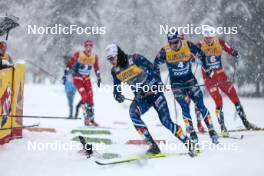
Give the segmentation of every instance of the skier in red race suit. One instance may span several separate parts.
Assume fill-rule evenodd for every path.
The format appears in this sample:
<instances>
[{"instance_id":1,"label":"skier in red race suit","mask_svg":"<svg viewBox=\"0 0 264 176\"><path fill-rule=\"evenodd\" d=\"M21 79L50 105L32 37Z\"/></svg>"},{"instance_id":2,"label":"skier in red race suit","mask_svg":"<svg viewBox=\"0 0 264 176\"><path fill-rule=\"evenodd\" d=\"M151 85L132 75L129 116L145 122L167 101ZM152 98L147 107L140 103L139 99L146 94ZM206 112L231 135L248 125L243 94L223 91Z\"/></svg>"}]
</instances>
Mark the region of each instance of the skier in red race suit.
<instances>
[{"instance_id":1,"label":"skier in red race suit","mask_svg":"<svg viewBox=\"0 0 264 176\"><path fill-rule=\"evenodd\" d=\"M87 126L98 126L94 119L94 110L93 93L91 81L90 76L92 68L94 68L95 73L97 77L97 86L100 87L101 80L100 76L98 56L96 54L92 53L93 46L93 42L90 40L86 40L84 43L84 50L81 50L74 53L67 63L67 69L66 67L64 78L69 73L70 69L73 71L73 81L76 87L82 98L81 103L83 104L84 110L84 124Z\"/></svg>"},{"instance_id":2,"label":"skier in red race suit","mask_svg":"<svg viewBox=\"0 0 264 176\"><path fill-rule=\"evenodd\" d=\"M238 96L236 90L232 84L228 79L227 75L226 75L221 62L223 51L227 52L227 53L235 58L236 64L240 57L239 53L227 44L224 40L217 37L215 35L210 27L203 32L204 38L197 43L197 47L202 49L201 50L205 53L206 57L205 62L202 63L202 73L205 84L208 91L215 103L216 107L216 114L221 128L221 132L223 136L229 136L229 135L224 122L224 115L222 110L223 106L223 102L220 90L226 94L235 106L236 110L242 121L244 125L247 129L253 129L256 127L248 121L245 113Z\"/></svg>"}]
</instances>

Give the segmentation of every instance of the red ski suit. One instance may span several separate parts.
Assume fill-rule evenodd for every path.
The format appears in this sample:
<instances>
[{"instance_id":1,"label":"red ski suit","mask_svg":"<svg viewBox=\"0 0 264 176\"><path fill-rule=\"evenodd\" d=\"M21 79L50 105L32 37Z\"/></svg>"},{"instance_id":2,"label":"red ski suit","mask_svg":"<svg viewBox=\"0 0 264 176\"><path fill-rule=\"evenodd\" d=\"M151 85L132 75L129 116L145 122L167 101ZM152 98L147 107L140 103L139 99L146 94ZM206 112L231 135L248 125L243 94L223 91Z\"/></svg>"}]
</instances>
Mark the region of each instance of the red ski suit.
<instances>
[{"instance_id":1,"label":"red ski suit","mask_svg":"<svg viewBox=\"0 0 264 176\"><path fill-rule=\"evenodd\" d=\"M213 43L210 45L207 44L205 40L202 40L197 43L197 46L202 49L206 56L205 65L203 65L202 69L202 73L207 89L209 93L213 99L216 105L216 108L221 108L223 104L222 95L221 97L220 90L224 92L230 99L234 104L235 104L239 103L239 99L236 91L234 87L229 81L227 76L224 71L221 60L221 58L223 50L227 52L227 53L231 55L234 50L234 49L229 46L225 41L216 37L213 38ZM206 69L209 69L213 71L213 76L210 78L206 73ZM216 86L216 83L220 83L218 84Z\"/></svg>"},{"instance_id":2,"label":"red ski suit","mask_svg":"<svg viewBox=\"0 0 264 176\"><path fill-rule=\"evenodd\" d=\"M67 67L71 68L74 70L73 81L76 87L82 98L81 103L87 102L89 105L93 105L93 93L92 86L90 78L90 76L92 68L94 68L95 73L98 79L100 77L98 57L96 54L87 55L85 51L82 50L75 53L73 55L70 59L67 64Z\"/></svg>"}]
</instances>

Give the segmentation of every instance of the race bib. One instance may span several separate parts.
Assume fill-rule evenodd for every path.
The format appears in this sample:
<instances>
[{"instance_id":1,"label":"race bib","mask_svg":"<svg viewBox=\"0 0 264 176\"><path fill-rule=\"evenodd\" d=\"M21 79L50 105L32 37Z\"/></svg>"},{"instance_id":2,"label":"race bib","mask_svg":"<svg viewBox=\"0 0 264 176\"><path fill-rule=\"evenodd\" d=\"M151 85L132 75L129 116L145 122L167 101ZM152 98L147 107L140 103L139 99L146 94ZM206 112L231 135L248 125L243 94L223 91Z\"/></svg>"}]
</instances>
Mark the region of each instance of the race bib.
<instances>
[{"instance_id":1,"label":"race bib","mask_svg":"<svg viewBox=\"0 0 264 176\"><path fill-rule=\"evenodd\" d=\"M144 71L141 68L136 65L133 65L131 66L126 69L122 71L117 74L117 77L120 81L125 82L125 83L141 74Z\"/></svg>"}]
</instances>

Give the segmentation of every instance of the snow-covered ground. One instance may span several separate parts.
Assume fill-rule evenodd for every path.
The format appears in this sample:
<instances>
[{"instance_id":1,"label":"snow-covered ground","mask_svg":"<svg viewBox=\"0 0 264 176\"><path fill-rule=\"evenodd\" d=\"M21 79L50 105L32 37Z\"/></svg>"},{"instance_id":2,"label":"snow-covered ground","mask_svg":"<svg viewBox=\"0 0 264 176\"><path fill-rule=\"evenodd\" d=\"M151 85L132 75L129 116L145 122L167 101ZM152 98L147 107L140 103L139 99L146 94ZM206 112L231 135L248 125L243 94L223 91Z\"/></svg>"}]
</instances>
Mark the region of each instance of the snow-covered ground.
<instances>
[{"instance_id":1,"label":"snow-covered ground","mask_svg":"<svg viewBox=\"0 0 264 176\"><path fill-rule=\"evenodd\" d=\"M263 163L264 157L264 132L251 132L231 133L235 136L244 135L244 140L224 139L220 139L222 145L232 146L230 150L211 150L206 146L200 156L191 159L189 156L173 156L162 158L149 160L144 164L131 163L112 166L100 166L95 164L93 158L87 159L79 153L77 148L70 150L39 150L33 151L29 144L69 143L74 135L69 132L73 129L83 127L82 120L40 119L24 119L24 125L28 125L40 122L40 127L55 128L57 133L40 132L31 132L24 130L23 139L13 140L7 144L0 146L0 168L5 176L23 175L28 176L56 176L61 175L65 176L72 175L139 175L202 175L207 176L240 175L257 175L262 176L264 173ZM117 103L113 98L111 92L95 92L95 106L96 120L103 126L113 127L110 131L113 144L106 146L105 151L98 152L110 152L119 154L124 158L143 153L147 146L131 145L124 144L129 139L140 139L131 122L128 115L129 101L122 104ZM68 112L66 98L62 85L26 85L24 99L24 115L67 116ZM155 139L163 139L171 143L179 144L179 141L166 129L156 125L160 123L154 110L152 109L142 117ZM264 127L263 107L264 103L264 98L242 98L242 104L243 104L249 120L260 126ZM225 98L224 110L228 129L235 129L243 125L239 119L234 120L234 107L229 100ZM214 104L211 98L206 98L205 102L213 117L215 126L219 129L214 112ZM166 94L173 120L175 120L173 100L170 92ZM209 140L209 136L199 134L200 142ZM180 109L178 105L178 122L183 125ZM128 122L123 125L113 123L118 122ZM173 149L164 150L162 152L173 152ZM78 94L75 100L79 100Z\"/></svg>"}]
</instances>

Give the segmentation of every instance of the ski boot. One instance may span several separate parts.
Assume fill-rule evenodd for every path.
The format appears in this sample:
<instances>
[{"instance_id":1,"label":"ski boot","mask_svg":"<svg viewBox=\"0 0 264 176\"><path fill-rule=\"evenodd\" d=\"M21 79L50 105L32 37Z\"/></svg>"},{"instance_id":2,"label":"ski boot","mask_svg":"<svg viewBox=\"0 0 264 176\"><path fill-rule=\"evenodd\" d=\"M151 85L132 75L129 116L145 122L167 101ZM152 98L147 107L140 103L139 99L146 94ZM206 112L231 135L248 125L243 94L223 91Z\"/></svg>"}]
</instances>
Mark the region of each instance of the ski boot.
<instances>
[{"instance_id":1,"label":"ski boot","mask_svg":"<svg viewBox=\"0 0 264 176\"><path fill-rule=\"evenodd\" d=\"M211 138L212 142L212 143L217 144L219 143L218 138L218 136L215 130L214 129L210 129L212 130L209 130L209 134Z\"/></svg>"},{"instance_id":2,"label":"ski boot","mask_svg":"<svg viewBox=\"0 0 264 176\"><path fill-rule=\"evenodd\" d=\"M151 155L160 154L161 152L158 146L155 142L151 142L150 146L146 153L147 155Z\"/></svg>"},{"instance_id":3,"label":"ski boot","mask_svg":"<svg viewBox=\"0 0 264 176\"><path fill-rule=\"evenodd\" d=\"M83 136L79 136L80 143L82 144L83 148L84 152L85 150L85 156L86 154L87 158L90 158L93 153L92 144L90 144L86 143L86 141L84 137Z\"/></svg>"},{"instance_id":4,"label":"ski boot","mask_svg":"<svg viewBox=\"0 0 264 176\"><path fill-rule=\"evenodd\" d=\"M84 103L84 117L88 117L92 118L94 115L94 109L92 104Z\"/></svg>"},{"instance_id":5,"label":"ski boot","mask_svg":"<svg viewBox=\"0 0 264 176\"><path fill-rule=\"evenodd\" d=\"M198 146L197 148L197 144L193 143L190 139L187 139L185 143L185 147L186 146L188 150L188 154L190 157L194 157L198 155L200 152L200 150Z\"/></svg>"},{"instance_id":6,"label":"ski boot","mask_svg":"<svg viewBox=\"0 0 264 176\"><path fill-rule=\"evenodd\" d=\"M199 132L201 133L205 133L205 130L202 124L202 121L201 120L197 120L197 127Z\"/></svg>"},{"instance_id":7,"label":"ski boot","mask_svg":"<svg viewBox=\"0 0 264 176\"><path fill-rule=\"evenodd\" d=\"M255 125L251 123L247 120L246 115L243 108L240 103L236 105L236 108L237 112L241 119L243 124L247 130L252 130L250 129L255 130L259 128Z\"/></svg>"},{"instance_id":8,"label":"ski boot","mask_svg":"<svg viewBox=\"0 0 264 176\"><path fill-rule=\"evenodd\" d=\"M85 126L99 127L98 126L100 125L94 121L94 119L89 118L85 118L84 122Z\"/></svg>"},{"instance_id":9,"label":"ski boot","mask_svg":"<svg viewBox=\"0 0 264 176\"><path fill-rule=\"evenodd\" d=\"M198 138L197 134L194 130L190 132L190 140L195 144L199 143L198 142Z\"/></svg>"},{"instance_id":10,"label":"ski boot","mask_svg":"<svg viewBox=\"0 0 264 176\"><path fill-rule=\"evenodd\" d=\"M222 124L220 128L221 128L221 136L224 137L229 137L229 133L225 125L226 124Z\"/></svg>"}]
</instances>

